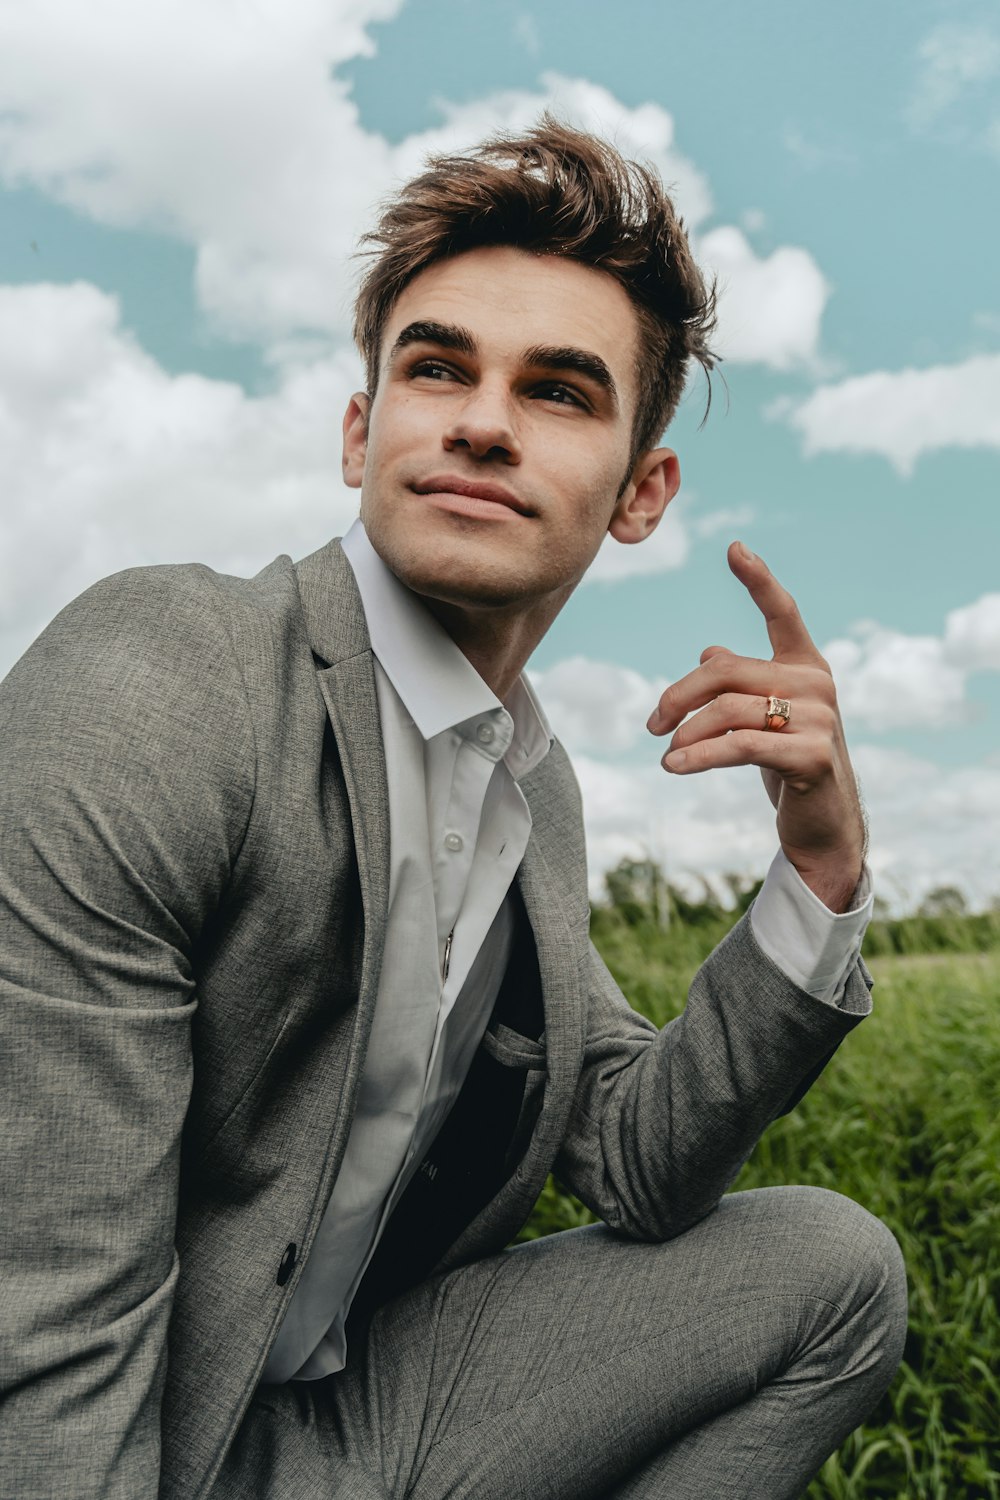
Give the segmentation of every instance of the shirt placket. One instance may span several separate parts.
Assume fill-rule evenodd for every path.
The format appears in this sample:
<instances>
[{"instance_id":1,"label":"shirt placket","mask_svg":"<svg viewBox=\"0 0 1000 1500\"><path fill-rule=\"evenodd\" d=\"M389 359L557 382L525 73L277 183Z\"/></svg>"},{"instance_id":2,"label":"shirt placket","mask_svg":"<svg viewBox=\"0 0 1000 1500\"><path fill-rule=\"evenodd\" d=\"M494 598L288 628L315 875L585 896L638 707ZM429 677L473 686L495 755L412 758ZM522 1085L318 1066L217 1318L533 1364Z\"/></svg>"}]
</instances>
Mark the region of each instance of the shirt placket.
<instances>
[{"instance_id":1,"label":"shirt placket","mask_svg":"<svg viewBox=\"0 0 1000 1500\"><path fill-rule=\"evenodd\" d=\"M475 858L484 801L491 778L510 741L511 723L506 711L500 709L454 728L458 743L450 789L441 827L434 831L435 845L432 852L432 865L442 986L447 982L453 934L463 907Z\"/></svg>"}]
</instances>

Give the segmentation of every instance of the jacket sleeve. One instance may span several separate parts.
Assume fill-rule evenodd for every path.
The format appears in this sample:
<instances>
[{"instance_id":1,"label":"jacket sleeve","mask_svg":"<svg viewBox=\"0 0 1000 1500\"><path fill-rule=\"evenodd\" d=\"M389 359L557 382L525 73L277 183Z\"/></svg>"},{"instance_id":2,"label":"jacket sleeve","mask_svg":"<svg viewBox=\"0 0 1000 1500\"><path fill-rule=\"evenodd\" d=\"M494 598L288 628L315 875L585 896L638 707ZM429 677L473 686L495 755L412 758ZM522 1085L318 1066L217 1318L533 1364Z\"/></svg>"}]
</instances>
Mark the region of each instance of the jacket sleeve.
<instances>
[{"instance_id":1,"label":"jacket sleeve","mask_svg":"<svg viewBox=\"0 0 1000 1500\"><path fill-rule=\"evenodd\" d=\"M0 685L0 1408L0 1495L5 1500L152 1500L158 1490L160 1401L165 1371L166 1332L178 1267L174 1249L180 1137L191 1086L191 1018L196 1004L195 959L201 928L225 887L247 823L253 794L254 748L242 679L207 568L140 568L104 580L64 609Z\"/></svg>"},{"instance_id":2,"label":"jacket sleeve","mask_svg":"<svg viewBox=\"0 0 1000 1500\"><path fill-rule=\"evenodd\" d=\"M824 1004L797 987L759 948L747 913L701 966L692 983L685 1011L660 1031L631 1010L594 947L590 945L588 1019L584 1065L556 1172L561 1181L612 1227L640 1240L664 1240L684 1231L711 1211L738 1173L767 1125L797 1102L865 1010L872 977L859 960L847 981L848 1010Z\"/></svg>"}]
</instances>

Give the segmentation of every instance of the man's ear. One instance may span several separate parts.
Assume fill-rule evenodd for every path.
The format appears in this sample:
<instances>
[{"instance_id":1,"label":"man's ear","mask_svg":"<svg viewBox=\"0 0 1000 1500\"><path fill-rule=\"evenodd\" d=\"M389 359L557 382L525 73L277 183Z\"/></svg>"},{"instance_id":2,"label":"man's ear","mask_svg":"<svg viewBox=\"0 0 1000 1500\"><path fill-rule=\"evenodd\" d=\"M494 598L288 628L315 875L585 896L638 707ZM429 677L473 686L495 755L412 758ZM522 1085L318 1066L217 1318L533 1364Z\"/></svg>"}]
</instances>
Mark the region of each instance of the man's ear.
<instances>
[{"instance_id":1,"label":"man's ear","mask_svg":"<svg viewBox=\"0 0 1000 1500\"><path fill-rule=\"evenodd\" d=\"M624 491L617 501L608 529L617 541L628 544L642 541L656 528L667 506L678 490L680 482L680 468L676 453L668 447L647 451L639 457Z\"/></svg>"},{"instance_id":2,"label":"man's ear","mask_svg":"<svg viewBox=\"0 0 1000 1500\"><path fill-rule=\"evenodd\" d=\"M367 394L358 392L351 397L343 421L343 447L342 468L344 481L350 488L361 488L367 451L368 427L371 402Z\"/></svg>"}]
</instances>

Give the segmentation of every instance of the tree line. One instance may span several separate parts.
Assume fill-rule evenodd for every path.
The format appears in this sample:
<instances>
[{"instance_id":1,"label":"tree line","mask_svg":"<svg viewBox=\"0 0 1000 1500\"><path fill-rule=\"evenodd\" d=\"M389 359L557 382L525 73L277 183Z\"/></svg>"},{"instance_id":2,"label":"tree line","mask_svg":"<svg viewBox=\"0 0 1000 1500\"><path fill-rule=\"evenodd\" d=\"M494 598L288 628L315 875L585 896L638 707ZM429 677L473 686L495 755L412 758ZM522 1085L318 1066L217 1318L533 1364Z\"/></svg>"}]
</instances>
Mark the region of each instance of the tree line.
<instances>
[{"instance_id":1,"label":"tree line","mask_svg":"<svg viewBox=\"0 0 1000 1500\"><path fill-rule=\"evenodd\" d=\"M764 882L735 874L724 875L720 883L728 900L702 878L685 887L668 878L655 860L625 858L605 875L605 899L592 906L592 934L595 939L624 939L628 930L676 950L678 960L705 956L750 907ZM941 885L928 893L912 913L891 917L887 903L876 895L874 915L867 932L863 951L867 957L929 953L984 952L1000 947L1000 896L985 911L971 912L963 892L953 885Z\"/></svg>"}]
</instances>

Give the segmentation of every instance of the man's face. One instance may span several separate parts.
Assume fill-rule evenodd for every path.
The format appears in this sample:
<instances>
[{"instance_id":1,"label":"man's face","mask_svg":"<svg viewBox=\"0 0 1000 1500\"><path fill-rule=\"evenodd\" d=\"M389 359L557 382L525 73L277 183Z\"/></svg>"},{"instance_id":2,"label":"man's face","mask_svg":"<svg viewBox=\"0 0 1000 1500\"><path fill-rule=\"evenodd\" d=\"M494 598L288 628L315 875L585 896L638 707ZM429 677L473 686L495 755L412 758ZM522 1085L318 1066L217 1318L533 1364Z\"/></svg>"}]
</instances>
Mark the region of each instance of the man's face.
<instances>
[{"instance_id":1,"label":"man's face","mask_svg":"<svg viewBox=\"0 0 1000 1500\"><path fill-rule=\"evenodd\" d=\"M616 500L628 469L636 388L637 319L625 292L610 275L571 260L491 246L436 263L412 280L395 305L384 332L378 388L367 414L365 397L354 398L345 419L345 478L362 489L361 516L376 551L407 585L429 598L472 609L557 610L588 567L609 528L624 541L641 539L627 510L635 505L635 484ZM665 499L652 520L642 520L642 534L653 529Z\"/></svg>"}]
</instances>

